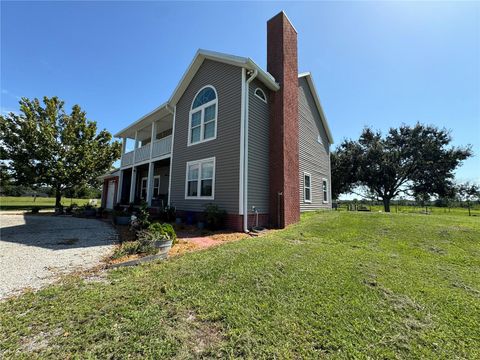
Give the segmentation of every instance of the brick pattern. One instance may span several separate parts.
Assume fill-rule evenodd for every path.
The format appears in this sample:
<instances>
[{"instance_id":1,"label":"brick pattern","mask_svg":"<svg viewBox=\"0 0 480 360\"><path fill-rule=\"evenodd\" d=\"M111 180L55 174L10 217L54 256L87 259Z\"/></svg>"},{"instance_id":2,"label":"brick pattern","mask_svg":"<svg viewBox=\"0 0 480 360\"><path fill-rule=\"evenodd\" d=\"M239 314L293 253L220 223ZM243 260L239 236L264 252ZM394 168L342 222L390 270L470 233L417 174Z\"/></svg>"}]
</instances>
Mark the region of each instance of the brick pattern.
<instances>
[{"instance_id":1,"label":"brick pattern","mask_svg":"<svg viewBox=\"0 0 480 360\"><path fill-rule=\"evenodd\" d=\"M298 221L300 217L299 179L299 134L298 111L298 73L297 50L297 33L283 12L281 12L267 22L267 71L272 74L280 85L280 90L271 93L269 102L271 107L270 112L270 205L271 223L281 228Z\"/></svg>"}]
</instances>

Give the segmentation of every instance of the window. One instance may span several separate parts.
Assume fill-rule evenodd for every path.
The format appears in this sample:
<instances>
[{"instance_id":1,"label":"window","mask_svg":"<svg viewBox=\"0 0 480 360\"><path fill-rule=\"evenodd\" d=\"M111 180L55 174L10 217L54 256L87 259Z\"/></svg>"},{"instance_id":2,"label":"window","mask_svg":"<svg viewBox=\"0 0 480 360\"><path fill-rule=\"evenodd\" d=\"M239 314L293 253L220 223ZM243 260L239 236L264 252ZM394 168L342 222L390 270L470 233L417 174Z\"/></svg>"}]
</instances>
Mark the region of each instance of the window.
<instances>
[{"instance_id":1,"label":"window","mask_svg":"<svg viewBox=\"0 0 480 360\"><path fill-rule=\"evenodd\" d=\"M209 159L187 162L186 172L187 170L185 197L187 199L214 199L215 166L215 158L209 158Z\"/></svg>"},{"instance_id":2,"label":"window","mask_svg":"<svg viewBox=\"0 0 480 360\"><path fill-rule=\"evenodd\" d=\"M188 145L191 145L215 139L216 137L216 128L218 109L218 101L215 89L211 86L207 86L199 90L193 101L190 113Z\"/></svg>"},{"instance_id":3,"label":"window","mask_svg":"<svg viewBox=\"0 0 480 360\"><path fill-rule=\"evenodd\" d=\"M256 96L266 103L267 103L267 98L263 90L259 88L257 88L254 93L255 95Z\"/></svg>"},{"instance_id":4,"label":"window","mask_svg":"<svg viewBox=\"0 0 480 360\"><path fill-rule=\"evenodd\" d=\"M311 188L311 175L308 173L304 173L304 202L310 203L312 201Z\"/></svg>"},{"instance_id":5,"label":"window","mask_svg":"<svg viewBox=\"0 0 480 360\"><path fill-rule=\"evenodd\" d=\"M153 197L157 197L159 196L160 184L160 175L156 175L158 176L154 176L153 193Z\"/></svg>"},{"instance_id":6,"label":"window","mask_svg":"<svg viewBox=\"0 0 480 360\"><path fill-rule=\"evenodd\" d=\"M148 181L147 177L142 177L141 181L140 198L144 200L146 199L147 185Z\"/></svg>"},{"instance_id":7,"label":"window","mask_svg":"<svg viewBox=\"0 0 480 360\"><path fill-rule=\"evenodd\" d=\"M328 186L327 179L323 178L325 179L322 179L322 184L323 198L323 202L326 203L328 202Z\"/></svg>"}]
</instances>

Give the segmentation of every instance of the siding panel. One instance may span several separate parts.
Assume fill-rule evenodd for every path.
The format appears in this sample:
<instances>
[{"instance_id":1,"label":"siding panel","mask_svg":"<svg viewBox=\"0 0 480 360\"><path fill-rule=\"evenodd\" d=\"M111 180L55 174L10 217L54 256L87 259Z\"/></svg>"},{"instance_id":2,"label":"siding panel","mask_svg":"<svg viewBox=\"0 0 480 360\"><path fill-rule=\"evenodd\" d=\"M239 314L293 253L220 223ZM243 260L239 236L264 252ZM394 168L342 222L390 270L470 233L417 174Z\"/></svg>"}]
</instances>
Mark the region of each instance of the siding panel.
<instances>
[{"instance_id":1,"label":"siding panel","mask_svg":"<svg viewBox=\"0 0 480 360\"><path fill-rule=\"evenodd\" d=\"M264 92L268 98L268 89L259 81L255 79L250 85L249 92L249 145L248 168L248 206L250 211L253 206L257 207L259 213L269 213L269 105L254 95L255 89L260 87Z\"/></svg>"},{"instance_id":2,"label":"siding panel","mask_svg":"<svg viewBox=\"0 0 480 360\"><path fill-rule=\"evenodd\" d=\"M331 179L329 142L307 82L304 78L299 78L299 139L300 199L300 208L302 212L324 208L331 209L331 193L330 189ZM312 203L308 203L304 202L304 195L303 191L304 179L304 171L311 174ZM328 182L328 202L324 204L323 200L322 179L326 178ZM321 138L322 144L317 141L319 134Z\"/></svg>"},{"instance_id":3,"label":"siding panel","mask_svg":"<svg viewBox=\"0 0 480 360\"><path fill-rule=\"evenodd\" d=\"M173 148L171 192L171 204L180 210L189 211L203 211L206 203L214 203L231 214L238 214L239 202L240 130L241 93L241 68L209 60L205 60L180 99L176 106L175 132ZM206 85L215 86L218 96L217 138L213 140L187 147L189 114L193 99L199 89ZM197 200L185 199L186 162L198 160L216 156L215 200Z\"/></svg>"}]
</instances>

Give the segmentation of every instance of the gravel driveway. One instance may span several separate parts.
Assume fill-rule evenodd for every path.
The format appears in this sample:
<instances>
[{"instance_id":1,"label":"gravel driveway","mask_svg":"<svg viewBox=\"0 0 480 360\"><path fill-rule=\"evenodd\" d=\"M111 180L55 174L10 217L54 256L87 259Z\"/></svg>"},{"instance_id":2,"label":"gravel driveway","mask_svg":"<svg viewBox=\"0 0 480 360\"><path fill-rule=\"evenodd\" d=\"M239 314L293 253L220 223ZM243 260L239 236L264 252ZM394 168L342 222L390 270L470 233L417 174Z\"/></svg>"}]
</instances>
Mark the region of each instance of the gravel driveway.
<instances>
[{"instance_id":1,"label":"gravel driveway","mask_svg":"<svg viewBox=\"0 0 480 360\"><path fill-rule=\"evenodd\" d=\"M115 230L107 224L97 220L67 217L20 215L8 215L0 214L0 299L14 294L25 288L37 289L58 279L60 275L96 266L112 251L114 242L117 236Z\"/></svg>"}]
</instances>

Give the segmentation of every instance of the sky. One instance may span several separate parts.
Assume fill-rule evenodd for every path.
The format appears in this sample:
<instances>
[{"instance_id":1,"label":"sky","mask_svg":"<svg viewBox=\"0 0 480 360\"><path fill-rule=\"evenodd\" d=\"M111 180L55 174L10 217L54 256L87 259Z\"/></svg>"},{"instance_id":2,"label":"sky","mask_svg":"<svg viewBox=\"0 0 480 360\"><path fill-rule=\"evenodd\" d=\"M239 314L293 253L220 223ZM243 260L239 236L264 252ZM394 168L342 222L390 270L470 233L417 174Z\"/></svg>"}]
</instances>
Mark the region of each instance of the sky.
<instances>
[{"instance_id":1,"label":"sky","mask_svg":"<svg viewBox=\"0 0 480 360\"><path fill-rule=\"evenodd\" d=\"M299 72L311 71L336 144L347 138L357 139L365 125L384 131L402 124L426 123L451 130L454 146L472 144L475 156L465 162L456 174L458 180L480 182L480 2L192 2L15 2L1 1L1 41L0 88L1 112L18 111L19 97L59 96L68 108L78 103L98 125L114 133L130 124L168 99L199 48L207 49L251 58L266 69L266 21L283 9L298 31Z\"/></svg>"}]
</instances>

